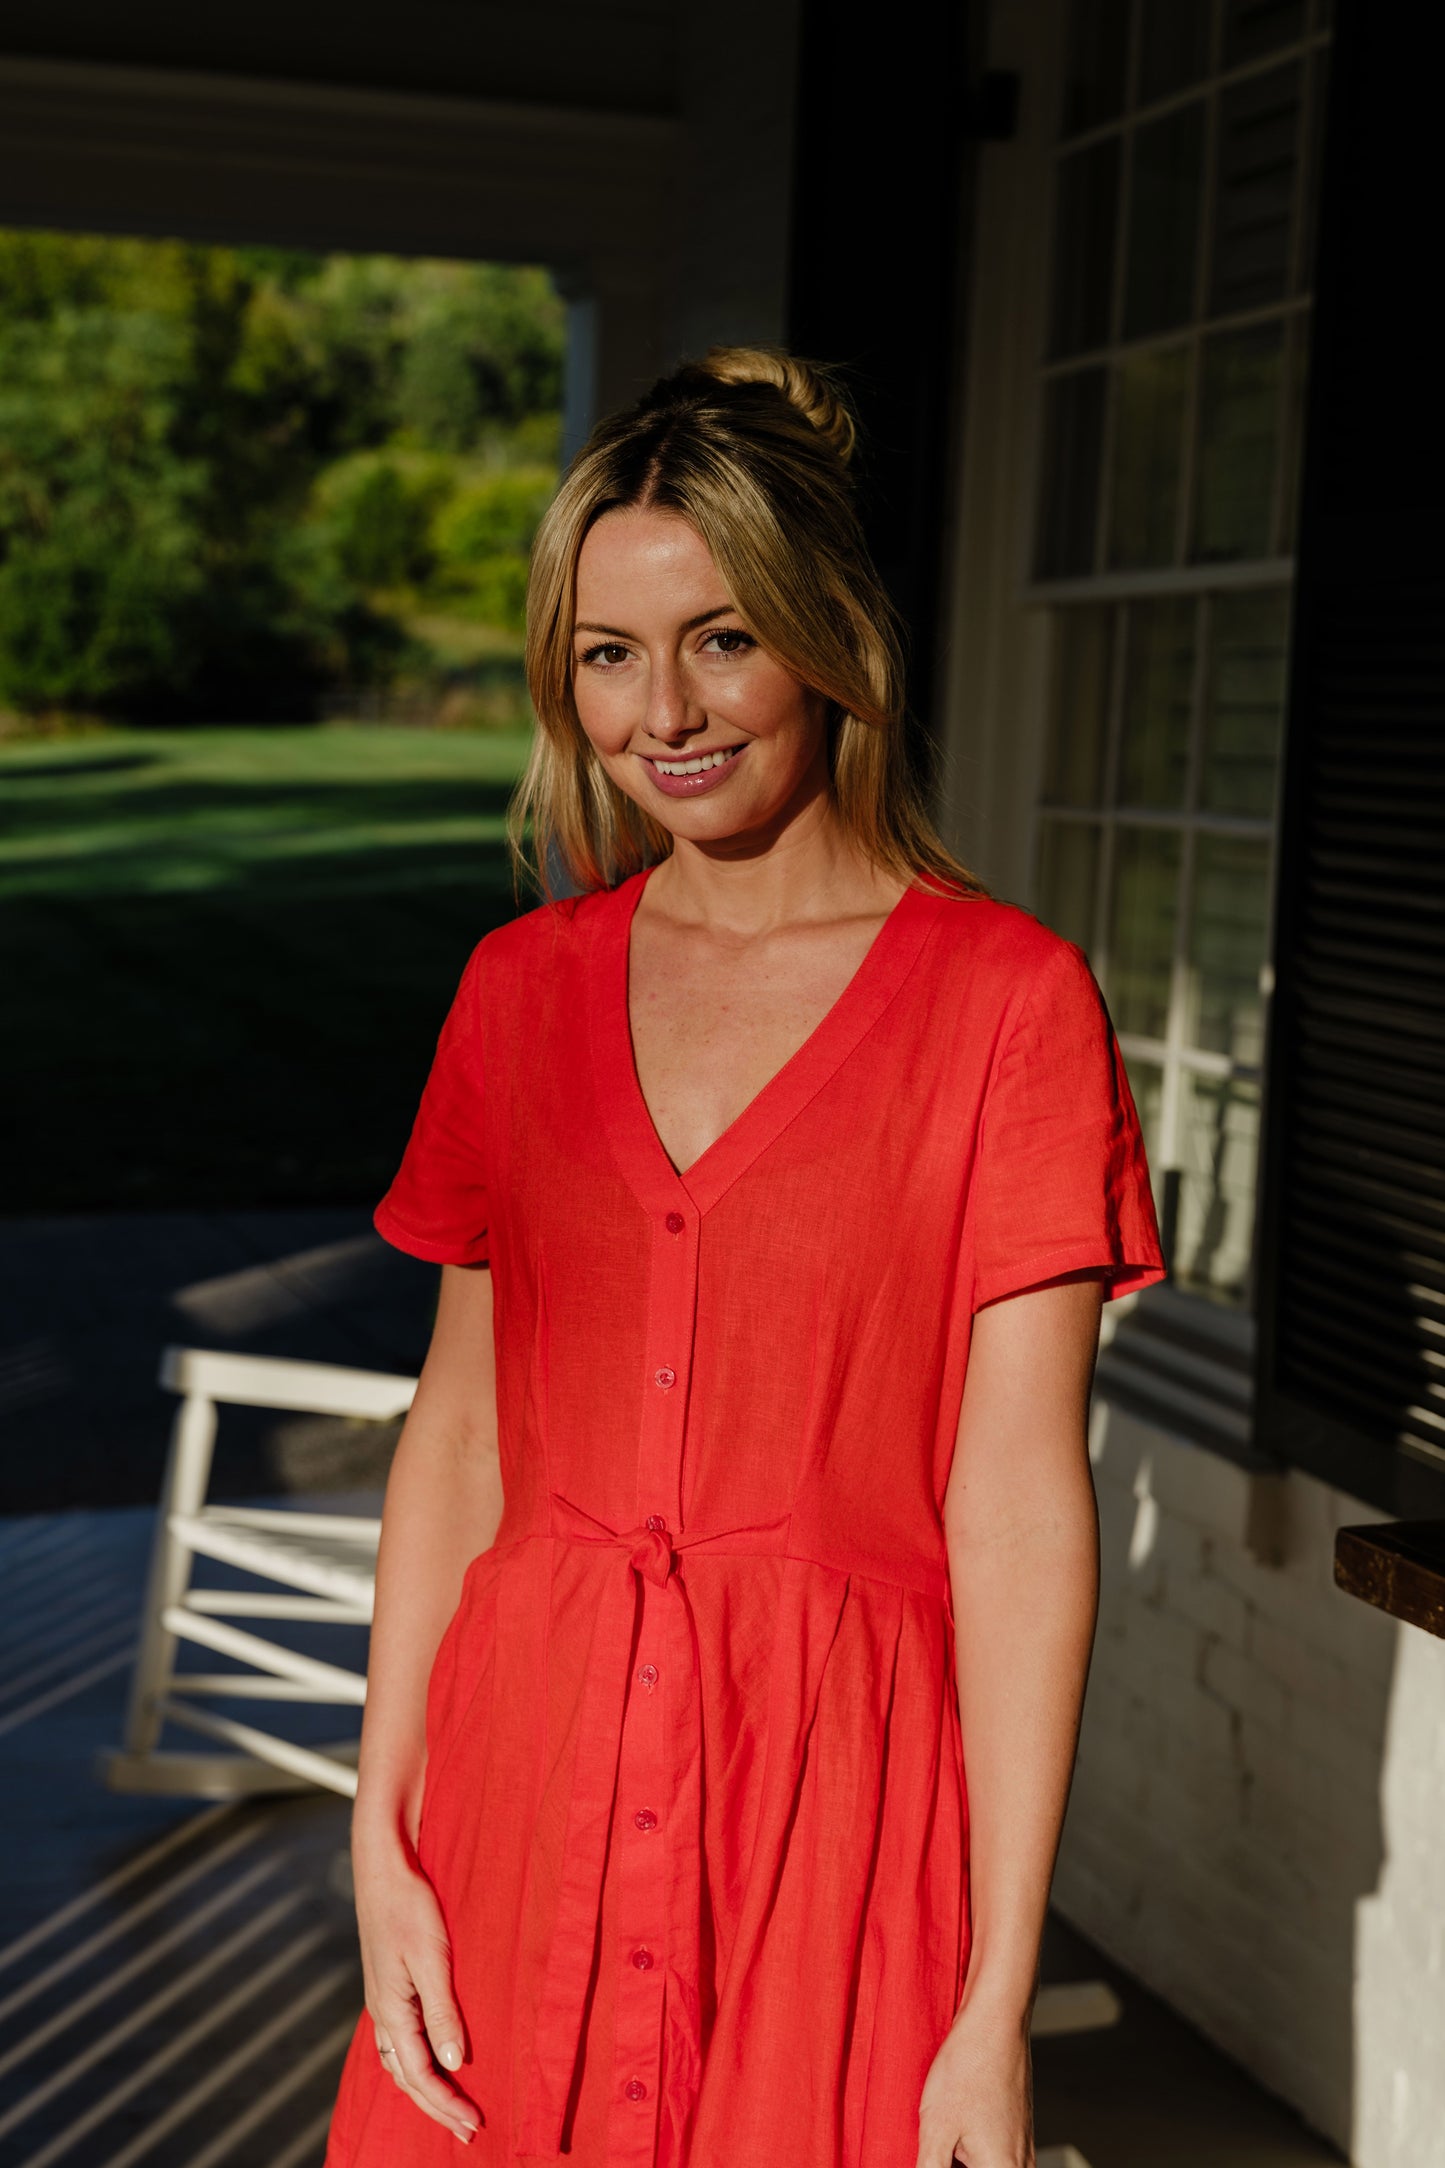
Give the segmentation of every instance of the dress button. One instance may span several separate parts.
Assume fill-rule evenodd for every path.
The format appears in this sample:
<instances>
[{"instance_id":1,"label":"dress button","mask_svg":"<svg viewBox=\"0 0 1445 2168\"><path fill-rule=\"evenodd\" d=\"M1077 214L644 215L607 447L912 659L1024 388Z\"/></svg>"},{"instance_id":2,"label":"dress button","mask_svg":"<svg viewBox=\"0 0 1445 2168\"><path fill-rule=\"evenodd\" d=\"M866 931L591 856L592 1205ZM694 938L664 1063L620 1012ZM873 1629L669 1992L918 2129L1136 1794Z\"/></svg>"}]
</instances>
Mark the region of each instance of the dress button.
<instances>
[{"instance_id":1,"label":"dress button","mask_svg":"<svg viewBox=\"0 0 1445 2168\"><path fill-rule=\"evenodd\" d=\"M654 1382L660 1389L665 1390L671 1389L676 1384L676 1373L670 1366L660 1366L654 1374Z\"/></svg>"},{"instance_id":2,"label":"dress button","mask_svg":"<svg viewBox=\"0 0 1445 2168\"><path fill-rule=\"evenodd\" d=\"M682 1214L672 1210L666 1217L665 1224L667 1231L675 1236L685 1232L686 1222Z\"/></svg>"},{"instance_id":3,"label":"dress button","mask_svg":"<svg viewBox=\"0 0 1445 2168\"><path fill-rule=\"evenodd\" d=\"M640 1831L649 1832L657 1826L658 1818L654 1811L644 1808L636 1811L633 1818L635 1825Z\"/></svg>"},{"instance_id":4,"label":"dress button","mask_svg":"<svg viewBox=\"0 0 1445 2168\"><path fill-rule=\"evenodd\" d=\"M649 1662L640 1667L637 1674L638 1681L650 1690L656 1685L659 1675L658 1668Z\"/></svg>"},{"instance_id":5,"label":"dress button","mask_svg":"<svg viewBox=\"0 0 1445 2168\"><path fill-rule=\"evenodd\" d=\"M629 2100L640 2101L646 2098L648 2089L645 2083L639 2078L634 2077L627 2082L624 2088L625 2095Z\"/></svg>"},{"instance_id":6,"label":"dress button","mask_svg":"<svg viewBox=\"0 0 1445 2168\"><path fill-rule=\"evenodd\" d=\"M661 1515L652 1514L647 1517L645 1525L650 1532L666 1533L667 1529L666 1521Z\"/></svg>"},{"instance_id":7,"label":"dress button","mask_svg":"<svg viewBox=\"0 0 1445 2168\"><path fill-rule=\"evenodd\" d=\"M634 1967L640 1971L646 1971L652 1967L654 1961L651 1951L644 1947L639 1947L632 1952L631 1961Z\"/></svg>"}]
</instances>

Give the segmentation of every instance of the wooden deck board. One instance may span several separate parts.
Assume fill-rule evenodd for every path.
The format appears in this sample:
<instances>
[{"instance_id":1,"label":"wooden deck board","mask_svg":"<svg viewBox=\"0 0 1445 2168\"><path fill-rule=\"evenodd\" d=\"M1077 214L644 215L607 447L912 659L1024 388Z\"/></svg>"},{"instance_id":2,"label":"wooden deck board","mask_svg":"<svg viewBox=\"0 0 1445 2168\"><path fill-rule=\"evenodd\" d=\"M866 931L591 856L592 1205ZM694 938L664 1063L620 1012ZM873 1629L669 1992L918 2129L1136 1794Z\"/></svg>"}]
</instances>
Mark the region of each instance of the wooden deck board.
<instances>
[{"instance_id":1,"label":"wooden deck board","mask_svg":"<svg viewBox=\"0 0 1445 2168\"><path fill-rule=\"evenodd\" d=\"M346 1868L347 1803L321 1794L219 1807L110 1793L93 1774L97 1753L119 1743L151 1516L140 1510L34 1518L0 1524L0 1746L6 1773L0 1817L7 1867L0 1889L0 2158L18 2168L213 2168L317 2168L341 2059L362 1998ZM338 1711L295 1710L298 1737L317 1722L334 1735Z\"/></svg>"}]
</instances>

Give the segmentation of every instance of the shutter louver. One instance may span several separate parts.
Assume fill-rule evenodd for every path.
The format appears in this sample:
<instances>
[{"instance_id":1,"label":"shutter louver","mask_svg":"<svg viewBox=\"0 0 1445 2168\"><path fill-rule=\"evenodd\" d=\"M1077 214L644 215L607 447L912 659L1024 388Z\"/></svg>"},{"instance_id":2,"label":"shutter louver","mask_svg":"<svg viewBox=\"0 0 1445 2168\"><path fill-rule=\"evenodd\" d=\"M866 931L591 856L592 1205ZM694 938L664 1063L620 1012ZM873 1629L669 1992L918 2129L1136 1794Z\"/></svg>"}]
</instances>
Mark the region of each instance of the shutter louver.
<instances>
[{"instance_id":1,"label":"shutter louver","mask_svg":"<svg viewBox=\"0 0 1445 2168\"><path fill-rule=\"evenodd\" d=\"M1438 85L1429 70L1408 66L1419 16L1401 0L1339 0L1323 151L1316 295L1311 344L1277 901L1276 990L1268 1035L1257 1442L1389 1513L1435 1517L1445 1512L1445 637L1445 464L1433 291L1419 276L1419 206L1438 195Z\"/></svg>"},{"instance_id":2,"label":"shutter louver","mask_svg":"<svg viewBox=\"0 0 1445 2168\"><path fill-rule=\"evenodd\" d=\"M1445 1464L1445 873L1441 816L1445 803L1445 596L1432 583L1330 594L1315 641L1294 921L1291 1092L1279 1139L1282 1160L1275 1382L1386 1445L1405 1445Z\"/></svg>"}]
</instances>

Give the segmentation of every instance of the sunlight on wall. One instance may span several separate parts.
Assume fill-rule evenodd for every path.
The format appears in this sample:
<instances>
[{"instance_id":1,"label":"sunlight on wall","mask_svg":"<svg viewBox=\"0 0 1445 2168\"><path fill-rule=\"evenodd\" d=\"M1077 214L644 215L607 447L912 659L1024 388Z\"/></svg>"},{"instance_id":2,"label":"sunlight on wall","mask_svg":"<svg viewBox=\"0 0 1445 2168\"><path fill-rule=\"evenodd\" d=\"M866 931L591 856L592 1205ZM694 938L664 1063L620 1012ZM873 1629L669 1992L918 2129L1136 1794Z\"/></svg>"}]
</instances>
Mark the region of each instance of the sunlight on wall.
<instances>
[{"instance_id":1,"label":"sunlight on wall","mask_svg":"<svg viewBox=\"0 0 1445 2168\"><path fill-rule=\"evenodd\" d=\"M1133 1494L1136 1501L1136 1509L1128 1552L1128 1564L1132 1572L1139 1572L1147 1563L1155 1548L1159 1524L1159 1507L1152 1491L1152 1458L1146 1454L1140 1461L1133 1483Z\"/></svg>"},{"instance_id":2,"label":"sunlight on wall","mask_svg":"<svg viewBox=\"0 0 1445 2168\"><path fill-rule=\"evenodd\" d=\"M1445 2168L1445 1850L1441 1843L1441 1801L1445 1794L1445 1643L1415 1628L1398 1625L1378 1797L1385 1853L1376 1888L1355 1905L1355 2092L1352 2155L1369 2168Z\"/></svg>"}]
</instances>

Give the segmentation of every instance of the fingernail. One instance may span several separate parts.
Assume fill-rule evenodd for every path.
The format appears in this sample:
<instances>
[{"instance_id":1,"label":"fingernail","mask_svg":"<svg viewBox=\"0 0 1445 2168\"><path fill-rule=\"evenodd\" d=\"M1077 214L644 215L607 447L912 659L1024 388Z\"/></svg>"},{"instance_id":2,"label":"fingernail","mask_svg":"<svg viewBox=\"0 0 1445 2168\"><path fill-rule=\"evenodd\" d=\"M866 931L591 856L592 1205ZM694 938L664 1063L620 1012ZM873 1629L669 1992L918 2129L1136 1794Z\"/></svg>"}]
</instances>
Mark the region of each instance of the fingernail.
<instances>
[{"instance_id":1,"label":"fingernail","mask_svg":"<svg viewBox=\"0 0 1445 2168\"><path fill-rule=\"evenodd\" d=\"M444 2067L453 2071L460 2068L463 2060L462 2049L457 2043L449 2041L441 2045L437 2051L439 2060Z\"/></svg>"},{"instance_id":2,"label":"fingernail","mask_svg":"<svg viewBox=\"0 0 1445 2168\"><path fill-rule=\"evenodd\" d=\"M454 2127L454 2133L462 2144L470 2144L476 2134L476 2126Z\"/></svg>"}]
</instances>

